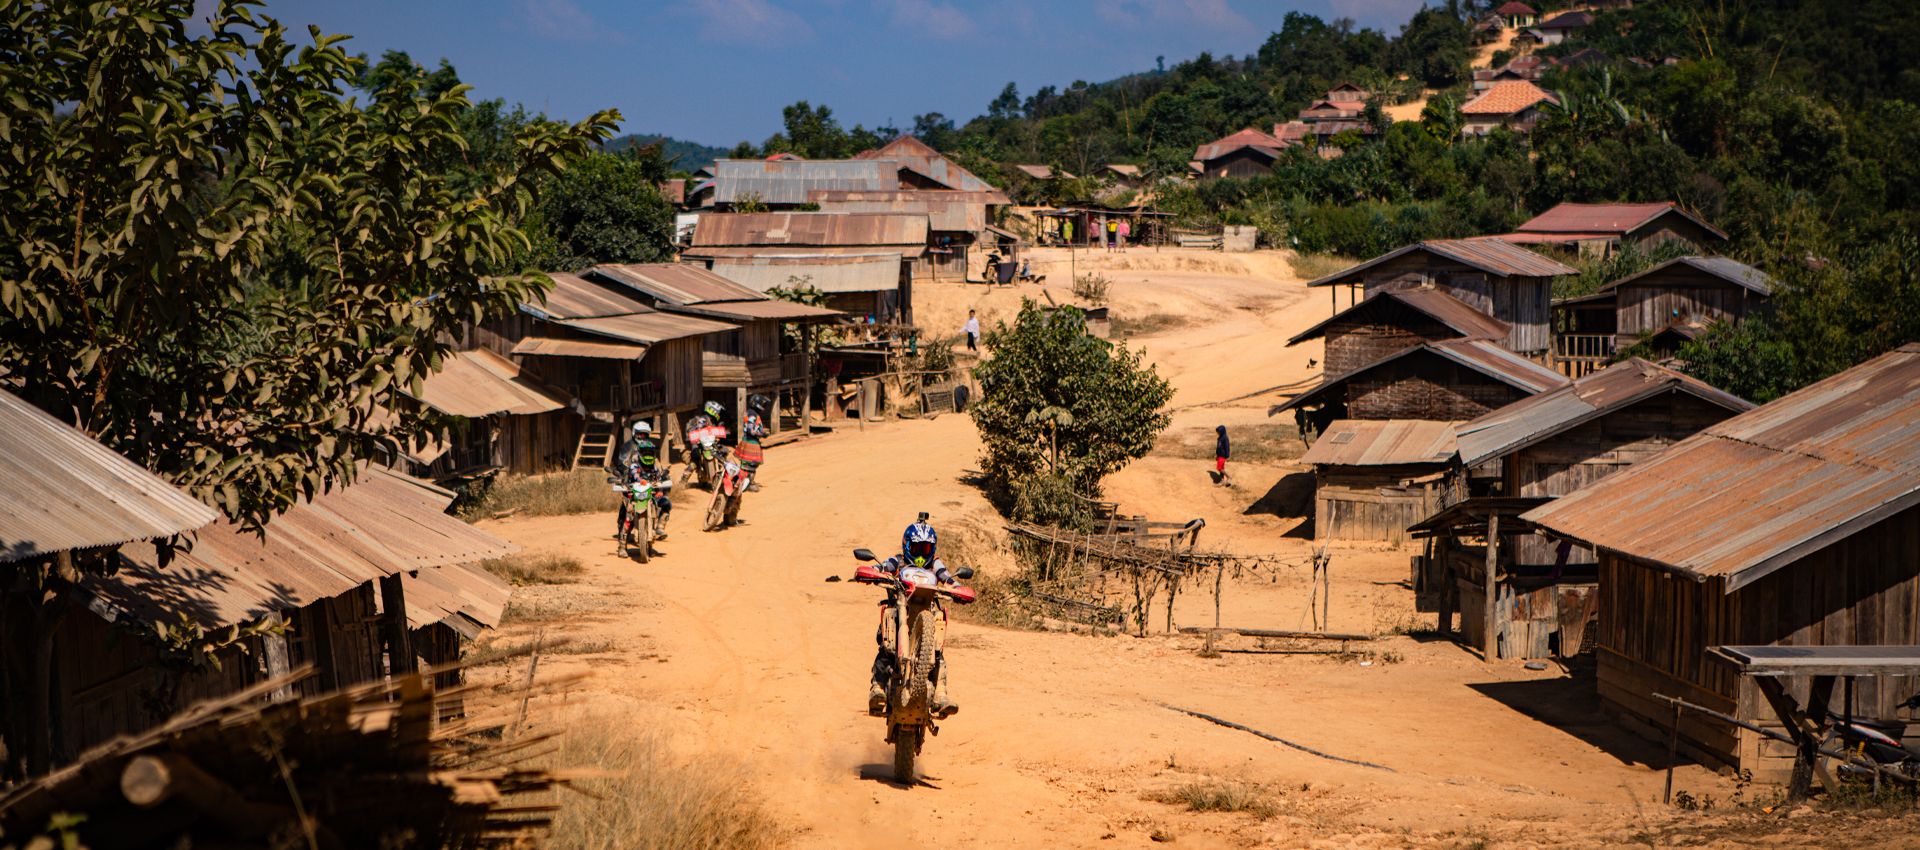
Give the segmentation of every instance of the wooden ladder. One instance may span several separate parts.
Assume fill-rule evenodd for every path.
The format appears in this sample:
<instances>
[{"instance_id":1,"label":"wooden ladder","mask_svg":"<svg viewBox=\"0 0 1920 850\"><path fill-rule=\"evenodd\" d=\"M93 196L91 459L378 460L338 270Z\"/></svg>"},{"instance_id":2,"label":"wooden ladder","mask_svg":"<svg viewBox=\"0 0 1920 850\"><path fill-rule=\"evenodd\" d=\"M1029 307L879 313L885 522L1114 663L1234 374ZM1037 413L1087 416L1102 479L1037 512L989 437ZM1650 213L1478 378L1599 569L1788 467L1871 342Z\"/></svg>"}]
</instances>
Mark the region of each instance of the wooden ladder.
<instances>
[{"instance_id":1,"label":"wooden ladder","mask_svg":"<svg viewBox=\"0 0 1920 850\"><path fill-rule=\"evenodd\" d=\"M589 419L585 424L578 445L572 469L595 469L604 468L609 461L615 445L615 431L612 423Z\"/></svg>"}]
</instances>

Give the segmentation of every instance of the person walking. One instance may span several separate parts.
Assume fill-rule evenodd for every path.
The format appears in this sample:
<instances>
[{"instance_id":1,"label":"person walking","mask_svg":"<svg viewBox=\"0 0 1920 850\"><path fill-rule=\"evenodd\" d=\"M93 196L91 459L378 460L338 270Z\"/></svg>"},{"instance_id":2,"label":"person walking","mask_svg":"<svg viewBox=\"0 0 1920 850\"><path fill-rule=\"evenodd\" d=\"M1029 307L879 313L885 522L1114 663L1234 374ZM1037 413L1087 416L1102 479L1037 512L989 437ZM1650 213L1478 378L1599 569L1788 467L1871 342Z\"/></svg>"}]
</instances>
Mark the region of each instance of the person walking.
<instances>
[{"instance_id":1,"label":"person walking","mask_svg":"<svg viewBox=\"0 0 1920 850\"><path fill-rule=\"evenodd\" d=\"M1230 443L1226 428L1223 424L1216 426L1217 437L1216 446L1216 471L1218 476L1217 485L1229 487L1233 486L1232 480L1226 469L1227 462L1230 457Z\"/></svg>"},{"instance_id":2,"label":"person walking","mask_svg":"<svg viewBox=\"0 0 1920 850\"><path fill-rule=\"evenodd\" d=\"M968 352L977 352L977 344L980 331L980 327L975 310L970 308L968 318L963 327L966 338L966 344Z\"/></svg>"}]
</instances>

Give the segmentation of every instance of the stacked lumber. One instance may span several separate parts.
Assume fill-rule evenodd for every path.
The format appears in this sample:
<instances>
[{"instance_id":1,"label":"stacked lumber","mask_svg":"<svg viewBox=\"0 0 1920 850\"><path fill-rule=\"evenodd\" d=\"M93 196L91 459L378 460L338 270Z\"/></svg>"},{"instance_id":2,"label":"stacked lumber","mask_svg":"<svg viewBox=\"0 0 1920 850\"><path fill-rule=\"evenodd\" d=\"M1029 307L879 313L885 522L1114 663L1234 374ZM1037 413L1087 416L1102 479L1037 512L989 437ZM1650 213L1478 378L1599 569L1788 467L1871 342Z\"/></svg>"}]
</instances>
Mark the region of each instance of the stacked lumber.
<instances>
[{"instance_id":1,"label":"stacked lumber","mask_svg":"<svg viewBox=\"0 0 1920 850\"><path fill-rule=\"evenodd\" d=\"M524 847L544 837L554 808L551 791L573 776L531 763L547 754L542 737L510 735L532 690L550 691L557 683L506 691L464 686L435 691L431 672L397 676L324 695L274 703L265 700L310 672L305 669L190 708L158 727L102 744L68 766L8 789L0 797L0 847L43 833L52 824L73 824L64 830L90 850L138 850L192 846L233 848ZM468 716L442 723L440 708L458 699Z\"/></svg>"}]
</instances>

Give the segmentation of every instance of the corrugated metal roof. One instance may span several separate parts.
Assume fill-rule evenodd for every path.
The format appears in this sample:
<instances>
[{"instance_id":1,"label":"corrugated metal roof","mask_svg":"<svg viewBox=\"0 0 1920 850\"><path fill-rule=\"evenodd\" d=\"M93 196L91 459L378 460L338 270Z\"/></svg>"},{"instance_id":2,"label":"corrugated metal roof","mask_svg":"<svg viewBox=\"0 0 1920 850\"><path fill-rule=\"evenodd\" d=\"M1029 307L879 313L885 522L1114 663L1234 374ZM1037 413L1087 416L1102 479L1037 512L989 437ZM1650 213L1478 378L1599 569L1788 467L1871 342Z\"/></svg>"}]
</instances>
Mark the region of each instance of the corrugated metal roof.
<instances>
[{"instance_id":1,"label":"corrugated metal roof","mask_svg":"<svg viewBox=\"0 0 1920 850\"><path fill-rule=\"evenodd\" d=\"M969 192L998 192L995 187L968 171L912 135L901 135L880 148L855 155L855 160L889 160L897 163L899 167L913 172L953 190Z\"/></svg>"},{"instance_id":2,"label":"corrugated metal roof","mask_svg":"<svg viewBox=\"0 0 1920 850\"><path fill-rule=\"evenodd\" d=\"M811 199L825 212L858 213L902 213L928 216L930 230L977 233L987 227L987 206L1009 204L1009 198L998 192L965 192L941 190L897 190L885 191L821 190L810 193Z\"/></svg>"},{"instance_id":3,"label":"corrugated metal roof","mask_svg":"<svg viewBox=\"0 0 1920 850\"><path fill-rule=\"evenodd\" d=\"M602 285L569 273L547 273L554 285L546 294L543 303L527 303L522 305L523 311L543 318L566 319L612 316L652 312L652 308L623 292L616 285Z\"/></svg>"},{"instance_id":4,"label":"corrugated metal roof","mask_svg":"<svg viewBox=\"0 0 1920 850\"><path fill-rule=\"evenodd\" d=\"M1497 238L1482 237L1466 239L1429 240L1411 244L1328 276L1309 282L1308 287L1348 283L1372 268L1415 252L1429 252L1498 276L1548 277L1577 274L1578 270L1545 256Z\"/></svg>"},{"instance_id":5,"label":"corrugated metal roof","mask_svg":"<svg viewBox=\"0 0 1920 850\"><path fill-rule=\"evenodd\" d=\"M1050 166L1033 164L1016 164L1015 168L1030 177L1039 180L1050 180L1056 175ZM1074 175L1064 170L1059 171L1059 176L1068 179L1074 179Z\"/></svg>"},{"instance_id":6,"label":"corrugated metal roof","mask_svg":"<svg viewBox=\"0 0 1920 850\"><path fill-rule=\"evenodd\" d=\"M512 350L512 354L523 355L562 356L622 360L637 360L643 358L649 346L639 344L567 338L528 336L516 343Z\"/></svg>"},{"instance_id":7,"label":"corrugated metal roof","mask_svg":"<svg viewBox=\"0 0 1920 850\"><path fill-rule=\"evenodd\" d=\"M898 163L882 160L752 160L722 159L715 162L713 204L731 204L753 194L766 204L807 204L810 191L825 189L851 189L882 190L899 188Z\"/></svg>"},{"instance_id":8,"label":"corrugated metal roof","mask_svg":"<svg viewBox=\"0 0 1920 850\"><path fill-rule=\"evenodd\" d=\"M1302 464L1360 466L1447 463L1455 451L1455 422L1420 420L1337 420L1333 421L1300 459Z\"/></svg>"},{"instance_id":9,"label":"corrugated metal roof","mask_svg":"<svg viewBox=\"0 0 1920 850\"><path fill-rule=\"evenodd\" d=\"M1572 11L1563 13L1536 25L1532 28L1541 30L1576 29L1593 24L1594 19L1593 15L1584 11Z\"/></svg>"},{"instance_id":10,"label":"corrugated metal roof","mask_svg":"<svg viewBox=\"0 0 1920 850\"><path fill-rule=\"evenodd\" d=\"M1638 358L1632 358L1578 379L1570 385L1526 398L1461 425L1458 430L1461 461L1471 467L1533 444L1597 418L1666 392L1684 392L1737 414L1751 409L1753 404L1682 373Z\"/></svg>"},{"instance_id":11,"label":"corrugated metal roof","mask_svg":"<svg viewBox=\"0 0 1920 850\"><path fill-rule=\"evenodd\" d=\"M1558 234L1568 238L1594 234L1618 237L1641 227L1662 215L1677 214L1723 239L1727 238L1726 234L1699 217L1672 202L1650 203L1585 203L1563 202L1522 224L1515 232L1525 234Z\"/></svg>"},{"instance_id":12,"label":"corrugated metal roof","mask_svg":"<svg viewBox=\"0 0 1920 850\"><path fill-rule=\"evenodd\" d=\"M1529 393L1538 393L1571 383L1566 377L1507 350L1493 342L1475 339L1460 339L1411 346L1340 375L1324 378L1321 384L1271 409L1270 415L1322 400L1324 395L1360 375L1406 357L1415 356L1438 356Z\"/></svg>"},{"instance_id":13,"label":"corrugated metal roof","mask_svg":"<svg viewBox=\"0 0 1920 850\"><path fill-rule=\"evenodd\" d=\"M737 247L758 249L815 247L858 248L898 248L900 253L923 253L928 241L929 223L926 215L871 213L776 212L772 213L703 214L695 228L692 250L685 252L691 257L703 249Z\"/></svg>"},{"instance_id":14,"label":"corrugated metal roof","mask_svg":"<svg viewBox=\"0 0 1920 850\"><path fill-rule=\"evenodd\" d=\"M199 528L220 519L220 514L152 473L10 393L0 389L0 562L10 562L65 551L168 537Z\"/></svg>"},{"instance_id":15,"label":"corrugated metal roof","mask_svg":"<svg viewBox=\"0 0 1920 850\"><path fill-rule=\"evenodd\" d=\"M1194 159L1204 162L1214 160L1244 148L1252 148L1272 157L1277 157L1281 149L1289 144L1272 135L1253 128L1245 128L1213 142L1201 145L1195 150Z\"/></svg>"},{"instance_id":16,"label":"corrugated metal roof","mask_svg":"<svg viewBox=\"0 0 1920 850\"><path fill-rule=\"evenodd\" d=\"M516 547L444 513L447 492L380 467L364 467L355 483L301 503L270 521L261 537L225 520L199 533L193 547L162 569L151 544L134 543L122 548L123 567L112 575L86 575L78 584L96 598L95 610L111 618L123 615L150 622L186 615L209 628L252 621L270 612L290 610L344 593L363 583L389 575L467 563L511 553Z\"/></svg>"},{"instance_id":17,"label":"corrugated metal roof","mask_svg":"<svg viewBox=\"0 0 1920 850\"><path fill-rule=\"evenodd\" d=\"M586 333L649 346L671 340L737 330L737 326L722 322L664 312L650 311L636 314L575 319L553 320L554 324Z\"/></svg>"},{"instance_id":18,"label":"corrugated metal roof","mask_svg":"<svg viewBox=\"0 0 1920 850\"><path fill-rule=\"evenodd\" d=\"M766 255L753 257L715 259L713 270L745 286L761 291L795 286L796 278L804 278L800 282L826 293L867 292L891 291L899 288L902 257L896 253L831 256Z\"/></svg>"},{"instance_id":19,"label":"corrugated metal roof","mask_svg":"<svg viewBox=\"0 0 1920 850\"><path fill-rule=\"evenodd\" d=\"M688 263L635 263L631 264L599 264L591 268L587 273L638 291L663 303L677 306L713 302L764 300L764 296L735 283L698 264Z\"/></svg>"},{"instance_id":20,"label":"corrugated metal roof","mask_svg":"<svg viewBox=\"0 0 1920 850\"><path fill-rule=\"evenodd\" d=\"M1550 93L1526 80L1505 80L1496 83L1480 94L1459 106L1463 115L1491 115L1504 116L1513 115L1542 102L1557 103L1557 99Z\"/></svg>"},{"instance_id":21,"label":"corrugated metal roof","mask_svg":"<svg viewBox=\"0 0 1920 850\"><path fill-rule=\"evenodd\" d=\"M1920 501L1920 344L1910 344L1713 426L1644 461L1526 515L1528 519L1564 535L1698 578L1725 577L1730 592Z\"/></svg>"},{"instance_id":22,"label":"corrugated metal roof","mask_svg":"<svg viewBox=\"0 0 1920 850\"><path fill-rule=\"evenodd\" d=\"M1762 295L1771 295L1776 284L1775 280L1760 270L1726 257L1709 257L1689 256L1669 260L1643 272L1607 284L1601 289L1610 290L1637 281L1658 276L1674 266L1686 266Z\"/></svg>"},{"instance_id":23,"label":"corrugated metal roof","mask_svg":"<svg viewBox=\"0 0 1920 850\"><path fill-rule=\"evenodd\" d=\"M443 363L441 370L426 378L417 400L443 413L456 416L477 417L499 413L533 414L566 408L568 404L568 395L523 372L518 364L489 350L478 349L457 353Z\"/></svg>"},{"instance_id":24,"label":"corrugated metal roof","mask_svg":"<svg viewBox=\"0 0 1920 850\"><path fill-rule=\"evenodd\" d=\"M402 579L409 628L417 628L443 622L464 633L460 619L464 618L484 627L498 626L512 592L511 585L475 564L457 564L405 574Z\"/></svg>"},{"instance_id":25,"label":"corrugated metal roof","mask_svg":"<svg viewBox=\"0 0 1920 850\"><path fill-rule=\"evenodd\" d=\"M1464 338L1496 340L1503 339L1512 331L1508 324L1484 313L1440 290L1431 288L1379 290L1356 304L1292 338L1288 344L1292 345L1323 336L1330 324L1345 319L1362 319L1368 314L1381 310L1387 303L1399 303L1433 319L1456 331Z\"/></svg>"}]
</instances>

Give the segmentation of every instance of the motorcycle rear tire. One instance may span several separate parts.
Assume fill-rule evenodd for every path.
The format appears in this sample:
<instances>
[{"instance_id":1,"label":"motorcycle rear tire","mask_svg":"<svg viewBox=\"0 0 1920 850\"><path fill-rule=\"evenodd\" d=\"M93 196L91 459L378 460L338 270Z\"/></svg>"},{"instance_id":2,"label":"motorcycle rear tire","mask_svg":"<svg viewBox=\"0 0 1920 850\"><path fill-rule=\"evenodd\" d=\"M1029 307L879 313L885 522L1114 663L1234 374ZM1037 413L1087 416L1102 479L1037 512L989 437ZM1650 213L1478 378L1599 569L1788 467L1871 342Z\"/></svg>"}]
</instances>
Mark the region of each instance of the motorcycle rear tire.
<instances>
[{"instance_id":1,"label":"motorcycle rear tire","mask_svg":"<svg viewBox=\"0 0 1920 850\"><path fill-rule=\"evenodd\" d=\"M915 763L923 735L923 727L913 726L904 726L896 728L894 736L894 775L897 782L910 785L915 782Z\"/></svg>"}]
</instances>

